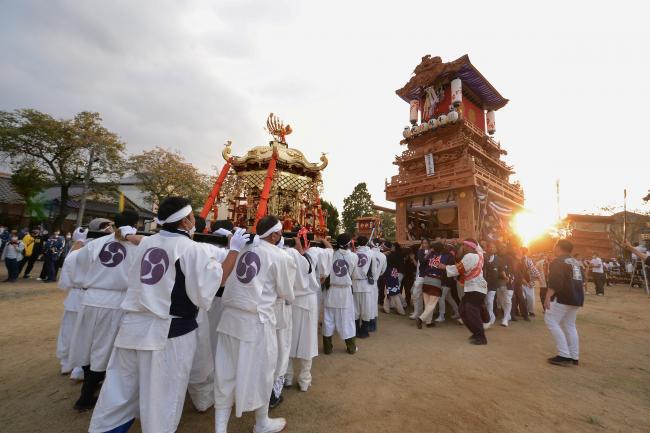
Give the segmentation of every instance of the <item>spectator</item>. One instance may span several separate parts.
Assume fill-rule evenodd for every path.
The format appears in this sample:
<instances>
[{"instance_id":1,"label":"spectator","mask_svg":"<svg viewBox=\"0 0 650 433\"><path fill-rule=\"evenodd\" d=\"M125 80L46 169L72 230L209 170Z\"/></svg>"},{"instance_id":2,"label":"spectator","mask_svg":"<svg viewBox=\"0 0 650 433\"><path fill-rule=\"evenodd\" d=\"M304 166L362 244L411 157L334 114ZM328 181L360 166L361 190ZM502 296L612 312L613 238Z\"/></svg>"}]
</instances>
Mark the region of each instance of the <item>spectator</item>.
<instances>
[{"instance_id":1,"label":"spectator","mask_svg":"<svg viewBox=\"0 0 650 433\"><path fill-rule=\"evenodd\" d=\"M8 278L4 281L10 282L14 282L17 280L19 273L19 263L23 257L22 253L25 247L21 240L20 241L16 233L12 233L12 235L4 248L1 256L4 260L8 273Z\"/></svg>"},{"instance_id":2,"label":"spectator","mask_svg":"<svg viewBox=\"0 0 650 433\"><path fill-rule=\"evenodd\" d=\"M40 232L38 229L34 228L31 233L33 240L32 250L30 255L27 260L27 265L24 273L23 278L27 279L30 278L30 274L36 261L42 253L42 248L43 244L41 238Z\"/></svg>"},{"instance_id":3,"label":"spectator","mask_svg":"<svg viewBox=\"0 0 650 433\"><path fill-rule=\"evenodd\" d=\"M589 266L595 286L596 296L604 296L604 269L603 262L596 252L593 252L592 258L589 262Z\"/></svg>"},{"instance_id":4,"label":"spectator","mask_svg":"<svg viewBox=\"0 0 650 433\"><path fill-rule=\"evenodd\" d=\"M23 259L19 262L18 271L18 275L22 271L24 267L29 261L33 253L35 240L33 236L32 237L28 230L22 237L21 240L24 246Z\"/></svg>"},{"instance_id":5,"label":"spectator","mask_svg":"<svg viewBox=\"0 0 650 433\"><path fill-rule=\"evenodd\" d=\"M64 244L57 231L44 243L44 260L45 278L41 280L44 282L52 282L56 281L57 265L58 260L63 250Z\"/></svg>"}]
</instances>

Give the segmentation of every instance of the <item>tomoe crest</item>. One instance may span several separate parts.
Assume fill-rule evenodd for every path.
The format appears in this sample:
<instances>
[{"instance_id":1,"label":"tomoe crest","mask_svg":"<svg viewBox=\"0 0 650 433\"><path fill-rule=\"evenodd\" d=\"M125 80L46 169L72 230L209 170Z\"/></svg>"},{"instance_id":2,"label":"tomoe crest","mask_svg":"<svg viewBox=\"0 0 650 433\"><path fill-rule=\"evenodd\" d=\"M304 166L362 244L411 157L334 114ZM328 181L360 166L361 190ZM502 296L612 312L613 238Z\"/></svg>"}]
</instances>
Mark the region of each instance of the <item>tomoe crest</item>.
<instances>
[{"instance_id":1,"label":"tomoe crest","mask_svg":"<svg viewBox=\"0 0 650 433\"><path fill-rule=\"evenodd\" d=\"M100 251L98 258L103 266L111 268L117 266L125 259L127 252L126 248L120 243L115 241L105 243Z\"/></svg>"},{"instance_id":2,"label":"tomoe crest","mask_svg":"<svg viewBox=\"0 0 650 433\"><path fill-rule=\"evenodd\" d=\"M144 254L141 263L140 279L143 284L152 285L158 283L163 278L169 267L169 258L165 250L155 247L151 247Z\"/></svg>"},{"instance_id":3,"label":"tomoe crest","mask_svg":"<svg viewBox=\"0 0 650 433\"><path fill-rule=\"evenodd\" d=\"M255 253L251 251L248 251L241 255L237 263L235 271L237 279L244 284L250 283L258 274L260 270L261 266L261 262L259 256Z\"/></svg>"},{"instance_id":4,"label":"tomoe crest","mask_svg":"<svg viewBox=\"0 0 650 433\"><path fill-rule=\"evenodd\" d=\"M338 277L343 277L347 275L348 275L348 266L347 262L343 259L337 259L333 264L333 270L334 274Z\"/></svg>"}]
</instances>

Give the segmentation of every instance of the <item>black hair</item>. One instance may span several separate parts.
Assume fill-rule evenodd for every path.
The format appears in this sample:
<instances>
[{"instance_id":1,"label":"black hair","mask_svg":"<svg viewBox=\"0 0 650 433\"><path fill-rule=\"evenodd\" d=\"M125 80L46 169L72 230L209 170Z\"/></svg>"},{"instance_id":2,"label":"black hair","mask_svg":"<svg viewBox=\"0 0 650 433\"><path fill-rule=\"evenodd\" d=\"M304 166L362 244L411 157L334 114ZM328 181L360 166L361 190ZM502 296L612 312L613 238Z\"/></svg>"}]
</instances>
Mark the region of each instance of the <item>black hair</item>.
<instances>
[{"instance_id":1,"label":"black hair","mask_svg":"<svg viewBox=\"0 0 650 433\"><path fill-rule=\"evenodd\" d=\"M115 215L114 221L116 226L119 227L126 226L137 227L139 219L139 215L135 210L127 209L120 213Z\"/></svg>"},{"instance_id":2,"label":"black hair","mask_svg":"<svg viewBox=\"0 0 650 433\"><path fill-rule=\"evenodd\" d=\"M277 224L279 220L276 216L272 215L268 215L263 217L257 222L256 227L256 232L258 236L263 234Z\"/></svg>"},{"instance_id":3,"label":"black hair","mask_svg":"<svg viewBox=\"0 0 650 433\"><path fill-rule=\"evenodd\" d=\"M390 249L392 248L393 244L391 241L385 241L384 243L384 247Z\"/></svg>"},{"instance_id":4,"label":"black hair","mask_svg":"<svg viewBox=\"0 0 650 433\"><path fill-rule=\"evenodd\" d=\"M197 233L203 233L206 226L206 221L204 218L197 214L194 215L195 221L195 228Z\"/></svg>"},{"instance_id":5,"label":"black hair","mask_svg":"<svg viewBox=\"0 0 650 433\"><path fill-rule=\"evenodd\" d=\"M158 214L157 215L160 220L164 220L173 214L186 206L191 204L190 200L182 197L168 197L162 201L158 210ZM182 219L175 222L166 223L161 226L164 229L176 230L180 224Z\"/></svg>"},{"instance_id":6,"label":"black hair","mask_svg":"<svg viewBox=\"0 0 650 433\"><path fill-rule=\"evenodd\" d=\"M99 230L101 231L105 229L113 223L110 221L104 221L106 222L102 222L99 226Z\"/></svg>"},{"instance_id":7,"label":"black hair","mask_svg":"<svg viewBox=\"0 0 650 433\"><path fill-rule=\"evenodd\" d=\"M362 246L366 246L368 242L368 238L365 236L358 236L356 239L356 241L357 245Z\"/></svg>"},{"instance_id":8,"label":"black hair","mask_svg":"<svg viewBox=\"0 0 650 433\"><path fill-rule=\"evenodd\" d=\"M211 226L212 231L216 231L218 229L223 228L227 230L231 231L235 228L234 227L233 223L229 220L217 220L212 223L212 228Z\"/></svg>"},{"instance_id":9,"label":"black hair","mask_svg":"<svg viewBox=\"0 0 650 433\"><path fill-rule=\"evenodd\" d=\"M350 234L346 233L342 233L337 236L337 243L339 248L342 249L347 249L351 240L351 238Z\"/></svg>"},{"instance_id":10,"label":"black hair","mask_svg":"<svg viewBox=\"0 0 650 433\"><path fill-rule=\"evenodd\" d=\"M441 254L445 252L445 245L440 242L434 242L432 246L433 251L437 254Z\"/></svg>"},{"instance_id":11,"label":"black hair","mask_svg":"<svg viewBox=\"0 0 650 433\"><path fill-rule=\"evenodd\" d=\"M573 244L569 241L565 239L561 239L557 241L556 246L561 250L566 253L569 254L573 251Z\"/></svg>"}]
</instances>

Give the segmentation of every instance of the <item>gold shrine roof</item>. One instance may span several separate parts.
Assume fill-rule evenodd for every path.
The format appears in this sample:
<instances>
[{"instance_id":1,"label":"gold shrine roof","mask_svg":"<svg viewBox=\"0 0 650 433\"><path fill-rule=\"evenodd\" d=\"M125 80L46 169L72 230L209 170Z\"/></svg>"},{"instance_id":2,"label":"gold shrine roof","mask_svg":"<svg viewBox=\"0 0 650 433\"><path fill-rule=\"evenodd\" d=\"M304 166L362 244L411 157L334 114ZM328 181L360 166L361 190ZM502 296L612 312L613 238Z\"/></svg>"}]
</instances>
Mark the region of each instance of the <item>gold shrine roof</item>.
<instances>
[{"instance_id":1,"label":"gold shrine roof","mask_svg":"<svg viewBox=\"0 0 650 433\"><path fill-rule=\"evenodd\" d=\"M328 160L324 152L320 158L320 163L313 163L308 161L302 152L296 149L289 148L286 144L276 141L271 141L268 146L257 146L250 149L244 156L232 156L231 141L226 143L221 155L226 161L232 158L231 165L236 169L242 170L254 166L268 166L274 152L277 152L277 163L280 168L290 171L303 172L315 175L327 167Z\"/></svg>"}]
</instances>

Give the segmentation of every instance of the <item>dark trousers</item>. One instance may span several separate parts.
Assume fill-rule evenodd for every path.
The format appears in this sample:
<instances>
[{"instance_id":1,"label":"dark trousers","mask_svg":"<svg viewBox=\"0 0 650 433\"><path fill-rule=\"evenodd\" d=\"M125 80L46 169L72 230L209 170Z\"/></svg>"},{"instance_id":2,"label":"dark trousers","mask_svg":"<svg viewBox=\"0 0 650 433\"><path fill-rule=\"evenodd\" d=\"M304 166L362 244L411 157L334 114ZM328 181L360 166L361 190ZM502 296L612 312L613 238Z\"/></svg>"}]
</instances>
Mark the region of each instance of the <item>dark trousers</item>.
<instances>
[{"instance_id":1,"label":"dark trousers","mask_svg":"<svg viewBox=\"0 0 650 433\"><path fill-rule=\"evenodd\" d=\"M23 257L23 258L19 263L18 274L20 274L25 266L28 262L30 258L31 257Z\"/></svg>"},{"instance_id":2,"label":"dark trousers","mask_svg":"<svg viewBox=\"0 0 650 433\"><path fill-rule=\"evenodd\" d=\"M5 263L8 273L8 280L11 281L15 281L18 277L19 271L19 267L17 259L15 259L5 258Z\"/></svg>"},{"instance_id":3,"label":"dark trousers","mask_svg":"<svg viewBox=\"0 0 650 433\"><path fill-rule=\"evenodd\" d=\"M524 318L528 317L527 305L525 297L523 290L523 286L520 284L514 284L513 298L512 303L512 310L511 314L513 317L516 313Z\"/></svg>"},{"instance_id":4,"label":"dark trousers","mask_svg":"<svg viewBox=\"0 0 650 433\"><path fill-rule=\"evenodd\" d=\"M596 293L597 294L603 294L604 296L604 275L605 274L601 273L592 272L592 277L595 285Z\"/></svg>"},{"instance_id":5,"label":"dark trousers","mask_svg":"<svg viewBox=\"0 0 650 433\"><path fill-rule=\"evenodd\" d=\"M56 258L51 256L46 255L44 261L43 270L41 273L41 278L45 280L52 281L56 281L56 274L57 270L56 263Z\"/></svg>"},{"instance_id":6,"label":"dark trousers","mask_svg":"<svg viewBox=\"0 0 650 433\"><path fill-rule=\"evenodd\" d=\"M408 306L409 304L410 306L411 298L411 289L415 281L415 273L406 273L403 278L402 283L402 287L404 290L405 296L405 300Z\"/></svg>"},{"instance_id":7,"label":"dark trousers","mask_svg":"<svg viewBox=\"0 0 650 433\"><path fill-rule=\"evenodd\" d=\"M545 300L548 289L547 287L540 287L540 298L542 306L544 305Z\"/></svg>"},{"instance_id":8,"label":"dark trousers","mask_svg":"<svg viewBox=\"0 0 650 433\"><path fill-rule=\"evenodd\" d=\"M461 300L460 309L460 315L465 325L469 330L474 338L482 342L487 342L483 325L482 311L485 306L485 294L478 292L466 292Z\"/></svg>"},{"instance_id":9,"label":"dark trousers","mask_svg":"<svg viewBox=\"0 0 650 433\"><path fill-rule=\"evenodd\" d=\"M29 257L28 258L27 265L25 270L24 275L28 277L30 274L38 257L38 254L34 253Z\"/></svg>"}]
</instances>

